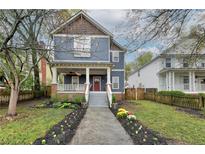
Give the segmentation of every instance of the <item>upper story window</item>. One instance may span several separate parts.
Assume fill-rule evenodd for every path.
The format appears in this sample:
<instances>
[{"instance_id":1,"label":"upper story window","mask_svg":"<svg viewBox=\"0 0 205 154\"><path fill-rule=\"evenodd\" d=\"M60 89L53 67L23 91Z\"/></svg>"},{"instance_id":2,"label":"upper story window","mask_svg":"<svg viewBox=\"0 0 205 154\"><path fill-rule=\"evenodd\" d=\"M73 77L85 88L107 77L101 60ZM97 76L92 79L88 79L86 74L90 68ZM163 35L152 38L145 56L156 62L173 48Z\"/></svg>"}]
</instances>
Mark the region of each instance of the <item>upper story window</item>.
<instances>
[{"instance_id":1,"label":"upper story window","mask_svg":"<svg viewBox=\"0 0 205 154\"><path fill-rule=\"evenodd\" d=\"M115 52L117 51L113 52L112 53L112 61L115 62L119 62L119 52Z\"/></svg>"},{"instance_id":2,"label":"upper story window","mask_svg":"<svg viewBox=\"0 0 205 154\"><path fill-rule=\"evenodd\" d=\"M79 34L79 36L75 36L74 39L74 56L77 57L90 57L91 53L90 55L91 47L91 38L87 36L82 36L84 35L80 36Z\"/></svg>"},{"instance_id":3,"label":"upper story window","mask_svg":"<svg viewBox=\"0 0 205 154\"><path fill-rule=\"evenodd\" d=\"M203 67L205 67L205 63L201 63L201 67L205 68Z\"/></svg>"},{"instance_id":4,"label":"upper story window","mask_svg":"<svg viewBox=\"0 0 205 154\"><path fill-rule=\"evenodd\" d=\"M166 68L170 68L171 66L171 58L166 58L165 62L165 66Z\"/></svg>"},{"instance_id":5,"label":"upper story window","mask_svg":"<svg viewBox=\"0 0 205 154\"><path fill-rule=\"evenodd\" d=\"M189 67L189 65L186 59L183 59L183 67Z\"/></svg>"}]
</instances>

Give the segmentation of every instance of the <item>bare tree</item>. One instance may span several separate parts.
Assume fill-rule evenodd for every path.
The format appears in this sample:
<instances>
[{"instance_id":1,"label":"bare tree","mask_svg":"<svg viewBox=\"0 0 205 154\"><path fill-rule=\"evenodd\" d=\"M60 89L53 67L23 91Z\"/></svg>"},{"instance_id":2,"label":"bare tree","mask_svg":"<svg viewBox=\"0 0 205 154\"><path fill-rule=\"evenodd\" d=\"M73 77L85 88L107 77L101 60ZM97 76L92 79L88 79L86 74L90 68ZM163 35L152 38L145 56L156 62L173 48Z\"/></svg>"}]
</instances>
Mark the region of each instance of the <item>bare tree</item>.
<instances>
[{"instance_id":1,"label":"bare tree","mask_svg":"<svg viewBox=\"0 0 205 154\"><path fill-rule=\"evenodd\" d=\"M35 10L1 10L0 13L0 31L1 35L0 48L0 65L6 79L11 89L10 99L9 103L8 112L8 116L12 116L16 115L16 107L19 93L21 85L25 82L31 73L33 69L38 63L43 56L45 56L48 50L43 49L39 48L35 50L38 52L38 59L37 59L35 64L31 63L30 60L32 53L32 49L28 44L27 46L26 42L22 43L22 40L18 39L13 39L18 37L19 36L18 32L21 28L25 26L25 21L35 14Z\"/></svg>"},{"instance_id":2,"label":"bare tree","mask_svg":"<svg viewBox=\"0 0 205 154\"><path fill-rule=\"evenodd\" d=\"M129 47L131 52L137 51L138 49L142 47L148 43L156 41L160 41L164 43L165 48L171 46L185 35L190 34L190 27L193 26L200 28L201 33L196 40L197 44L196 45L196 50L198 45L205 41L204 32L204 28L205 30L204 24L201 20L205 11L203 10L176 9L170 9L172 10L164 9L157 9L155 10L130 10L127 14L128 22L126 22L126 27L127 25L126 31L123 31L128 41L127 47ZM193 51L194 52L197 50Z\"/></svg>"}]
</instances>

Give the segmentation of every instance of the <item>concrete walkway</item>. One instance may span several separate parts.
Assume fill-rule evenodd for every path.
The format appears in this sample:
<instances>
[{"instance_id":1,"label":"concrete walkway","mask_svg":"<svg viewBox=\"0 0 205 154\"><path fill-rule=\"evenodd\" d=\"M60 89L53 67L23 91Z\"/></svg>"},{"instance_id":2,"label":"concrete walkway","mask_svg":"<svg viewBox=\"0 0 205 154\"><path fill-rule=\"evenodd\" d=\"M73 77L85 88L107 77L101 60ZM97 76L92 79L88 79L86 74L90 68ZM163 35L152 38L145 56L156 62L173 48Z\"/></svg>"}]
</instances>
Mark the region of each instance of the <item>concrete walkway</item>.
<instances>
[{"instance_id":1,"label":"concrete walkway","mask_svg":"<svg viewBox=\"0 0 205 154\"><path fill-rule=\"evenodd\" d=\"M70 143L70 144L75 145L129 145L133 144L132 140L128 134L126 132L119 122L114 116L111 112L109 108L104 107L89 107L87 110L86 114L82 120L75 135Z\"/></svg>"}]
</instances>

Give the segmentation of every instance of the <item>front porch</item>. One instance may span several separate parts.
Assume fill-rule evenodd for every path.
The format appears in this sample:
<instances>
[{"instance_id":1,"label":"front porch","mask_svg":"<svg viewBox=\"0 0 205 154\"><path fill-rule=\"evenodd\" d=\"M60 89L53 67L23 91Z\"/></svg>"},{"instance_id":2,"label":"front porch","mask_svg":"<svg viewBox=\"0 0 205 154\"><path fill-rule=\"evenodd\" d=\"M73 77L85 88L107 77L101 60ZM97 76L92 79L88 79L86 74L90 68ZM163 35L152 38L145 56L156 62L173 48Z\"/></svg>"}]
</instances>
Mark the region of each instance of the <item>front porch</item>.
<instances>
[{"instance_id":1,"label":"front porch","mask_svg":"<svg viewBox=\"0 0 205 154\"><path fill-rule=\"evenodd\" d=\"M168 70L170 71L161 72L159 75L159 81L160 85L159 90L178 90L183 91L189 93L204 93L205 91L205 70Z\"/></svg>"},{"instance_id":2,"label":"front porch","mask_svg":"<svg viewBox=\"0 0 205 154\"><path fill-rule=\"evenodd\" d=\"M78 65L80 64L72 65L74 64L70 65L56 65L52 67L53 76L52 85L51 95L53 96L60 95L60 96L64 95L72 96L72 97L76 95L84 95L87 103L89 101L89 97L90 91L97 92L106 92L108 96L110 104L112 96L111 85L110 87L111 81L110 82L111 74L111 66L109 65L98 66L89 64L84 64Z\"/></svg>"}]
</instances>

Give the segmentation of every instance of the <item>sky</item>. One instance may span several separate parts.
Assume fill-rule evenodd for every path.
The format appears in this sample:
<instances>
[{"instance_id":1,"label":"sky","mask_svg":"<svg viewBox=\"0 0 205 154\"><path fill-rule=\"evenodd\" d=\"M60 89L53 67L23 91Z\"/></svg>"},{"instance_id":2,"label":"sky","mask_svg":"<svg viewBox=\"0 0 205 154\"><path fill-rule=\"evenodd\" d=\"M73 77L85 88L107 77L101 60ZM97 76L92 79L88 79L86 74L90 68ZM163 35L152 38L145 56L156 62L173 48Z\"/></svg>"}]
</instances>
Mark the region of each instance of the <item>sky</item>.
<instances>
[{"instance_id":1,"label":"sky","mask_svg":"<svg viewBox=\"0 0 205 154\"><path fill-rule=\"evenodd\" d=\"M98 22L104 27L114 34L115 39L122 45L125 45L125 41L121 39L118 39L118 36L117 32L119 29L117 27L126 21L126 14L128 10L123 10L116 9L112 10L87 10L89 15ZM137 56L137 52L131 53L131 54L127 52L125 59L127 63L128 62L133 61ZM152 50L157 51L156 47L152 46L148 46L147 49L139 49L139 51L147 50Z\"/></svg>"}]
</instances>

